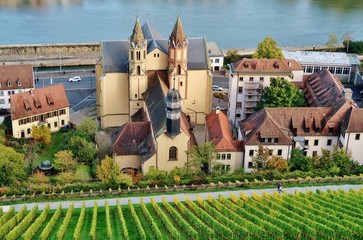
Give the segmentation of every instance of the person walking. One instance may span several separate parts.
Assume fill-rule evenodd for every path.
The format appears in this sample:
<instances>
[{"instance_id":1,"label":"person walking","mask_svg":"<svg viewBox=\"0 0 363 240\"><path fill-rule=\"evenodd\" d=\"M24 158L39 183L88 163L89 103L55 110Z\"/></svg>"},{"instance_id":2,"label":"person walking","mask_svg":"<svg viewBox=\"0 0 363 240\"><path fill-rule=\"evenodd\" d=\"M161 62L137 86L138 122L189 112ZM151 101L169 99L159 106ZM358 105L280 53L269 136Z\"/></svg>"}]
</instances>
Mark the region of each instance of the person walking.
<instances>
[{"instance_id":1,"label":"person walking","mask_svg":"<svg viewBox=\"0 0 363 240\"><path fill-rule=\"evenodd\" d=\"M279 193L283 193L282 186L280 182L279 181L277 185L278 191Z\"/></svg>"}]
</instances>

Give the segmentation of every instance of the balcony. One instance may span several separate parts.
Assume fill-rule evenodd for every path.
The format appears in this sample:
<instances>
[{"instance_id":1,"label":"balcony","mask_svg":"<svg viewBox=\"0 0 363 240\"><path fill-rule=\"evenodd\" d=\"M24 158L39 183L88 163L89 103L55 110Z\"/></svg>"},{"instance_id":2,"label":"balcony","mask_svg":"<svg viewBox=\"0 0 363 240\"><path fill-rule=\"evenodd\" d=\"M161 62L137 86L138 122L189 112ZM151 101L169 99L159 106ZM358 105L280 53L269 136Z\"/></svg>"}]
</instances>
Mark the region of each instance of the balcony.
<instances>
[{"instance_id":1,"label":"balcony","mask_svg":"<svg viewBox=\"0 0 363 240\"><path fill-rule=\"evenodd\" d=\"M261 94L261 90L251 90L253 91L249 90L246 92L247 97L248 96L260 96Z\"/></svg>"},{"instance_id":2,"label":"balcony","mask_svg":"<svg viewBox=\"0 0 363 240\"><path fill-rule=\"evenodd\" d=\"M249 102L259 102L260 98L256 96L252 97L247 97L246 99L246 103Z\"/></svg>"},{"instance_id":3,"label":"balcony","mask_svg":"<svg viewBox=\"0 0 363 240\"><path fill-rule=\"evenodd\" d=\"M247 84L246 82L246 87L244 88L249 89L263 89L263 82L248 82Z\"/></svg>"}]
</instances>

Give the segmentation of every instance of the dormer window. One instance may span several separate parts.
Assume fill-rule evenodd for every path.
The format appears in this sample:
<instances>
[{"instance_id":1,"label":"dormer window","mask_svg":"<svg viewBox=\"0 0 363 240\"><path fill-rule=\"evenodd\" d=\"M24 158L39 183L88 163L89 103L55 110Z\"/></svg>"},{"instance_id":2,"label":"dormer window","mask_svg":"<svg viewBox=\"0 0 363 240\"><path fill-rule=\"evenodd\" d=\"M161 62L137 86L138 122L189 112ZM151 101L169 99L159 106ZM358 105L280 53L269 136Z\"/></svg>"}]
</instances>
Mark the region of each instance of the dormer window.
<instances>
[{"instance_id":1,"label":"dormer window","mask_svg":"<svg viewBox=\"0 0 363 240\"><path fill-rule=\"evenodd\" d=\"M21 83L18 79L17 82L17 86L19 86L20 88L21 84Z\"/></svg>"},{"instance_id":2,"label":"dormer window","mask_svg":"<svg viewBox=\"0 0 363 240\"><path fill-rule=\"evenodd\" d=\"M12 85L10 81L7 81L7 86L9 87L13 86Z\"/></svg>"},{"instance_id":3,"label":"dormer window","mask_svg":"<svg viewBox=\"0 0 363 240\"><path fill-rule=\"evenodd\" d=\"M46 94L46 99L49 106L53 106L54 104L54 102L52 97L49 93L47 96Z\"/></svg>"},{"instance_id":4,"label":"dormer window","mask_svg":"<svg viewBox=\"0 0 363 240\"><path fill-rule=\"evenodd\" d=\"M41 103L38 97L34 97L34 105L35 105L37 109L41 108Z\"/></svg>"},{"instance_id":5,"label":"dormer window","mask_svg":"<svg viewBox=\"0 0 363 240\"><path fill-rule=\"evenodd\" d=\"M30 111L31 110L31 106L29 100L28 99L24 99L23 104L24 102L24 107L26 111Z\"/></svg>"}]
</instances>

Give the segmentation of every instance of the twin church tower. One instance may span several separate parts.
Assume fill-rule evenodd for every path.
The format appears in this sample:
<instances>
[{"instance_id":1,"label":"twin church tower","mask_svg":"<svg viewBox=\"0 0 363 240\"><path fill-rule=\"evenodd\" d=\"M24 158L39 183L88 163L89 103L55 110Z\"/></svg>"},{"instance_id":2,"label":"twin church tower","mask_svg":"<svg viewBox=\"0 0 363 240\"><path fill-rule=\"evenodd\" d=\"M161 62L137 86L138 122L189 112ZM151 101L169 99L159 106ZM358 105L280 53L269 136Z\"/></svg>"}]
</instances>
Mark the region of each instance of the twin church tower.
<instances>
[{"instance_id":1,"label":"twin church tower","mask_svg":"<svg viewBox=\"0 0 363 240\"><path fill-rule=\"evenodd\" d=\"M96 66L97 98L97 112L103 128L118 127L135 119L134 115L144 107L146 96L153 97L150 89L159 81L167 106L167 123L179 118L182 110L193 124L204 124L205 116L210 112L211 104L211 91L212 81L210 71L210 66L207 53L207 43L205 38L187 38L179 15L170 36L167 40L147 21L142 27L137 17L130 40L115 41L101 41L101 57Z\"/></svg>"}]
</instances>

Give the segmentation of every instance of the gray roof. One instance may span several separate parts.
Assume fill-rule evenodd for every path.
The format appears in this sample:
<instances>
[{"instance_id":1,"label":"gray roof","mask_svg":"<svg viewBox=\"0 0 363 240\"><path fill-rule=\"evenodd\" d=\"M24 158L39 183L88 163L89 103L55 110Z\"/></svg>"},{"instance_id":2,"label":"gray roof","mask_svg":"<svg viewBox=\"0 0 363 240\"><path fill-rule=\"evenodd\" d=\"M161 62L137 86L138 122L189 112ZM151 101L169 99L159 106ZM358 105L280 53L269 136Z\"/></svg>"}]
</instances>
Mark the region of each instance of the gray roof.
<instances>
[{"instance_id":1,"label":"gray roof","mask_svg":"<svg viewBox=\"0 0 363 240\"><path fill-rule=\"evenodd\" d=\"M121 41L102 41L101 44L102 53L103 65L103 72L107 73L108 72L127 72L128 70L129 45L130 45L129 41L125 40Z\"/></svg>"},{"instance_id":2,"label":"gray roof","mask_svg":"<svg viewBox=\"0 0 363 240\"><path fill-rule=\"evenodd\" d=\"M119 41L102 41L101 44L103 64L103 73L112 72L128 72L128 60L129 48L130 44L128 40L121 40ZM200 38L188 38L188 69L193 70L199 70L208 69L207 50L207 43L205 38L198 37ZM142 29L145 39L147 39L148 48L147 51L149 53L155 49L159 49L166 54L168 54L169 40L164 38L161 34L157 32L153 26L152 27L147 21L142 27Z\"/></svg>"},{"instance_id":3,"label":"gray roof","mask_svg":"<svg viewBox=\"0 0 363 240\"><path fill-rule=\"evenodd\" d=\"M301 64L315 64L336 65L359 65L360 63L357 55L355 54L350 54L339 52L324 52L304 51L283 51L283 56L284 54L285 59L293 59L300 63Z\"/></svg>"},{"instance_id":4,"label":"gray roof","mask_svg":"<svg viewBox=\"0 0 363 240\"><path fill-rule=\"evenodd\" d=\"M223 53L216 43L217 42L211 41L213 42L207 42L207 46L208 52L209 57L222 57L224 56Z\"/></svg>"}]
</instances>

